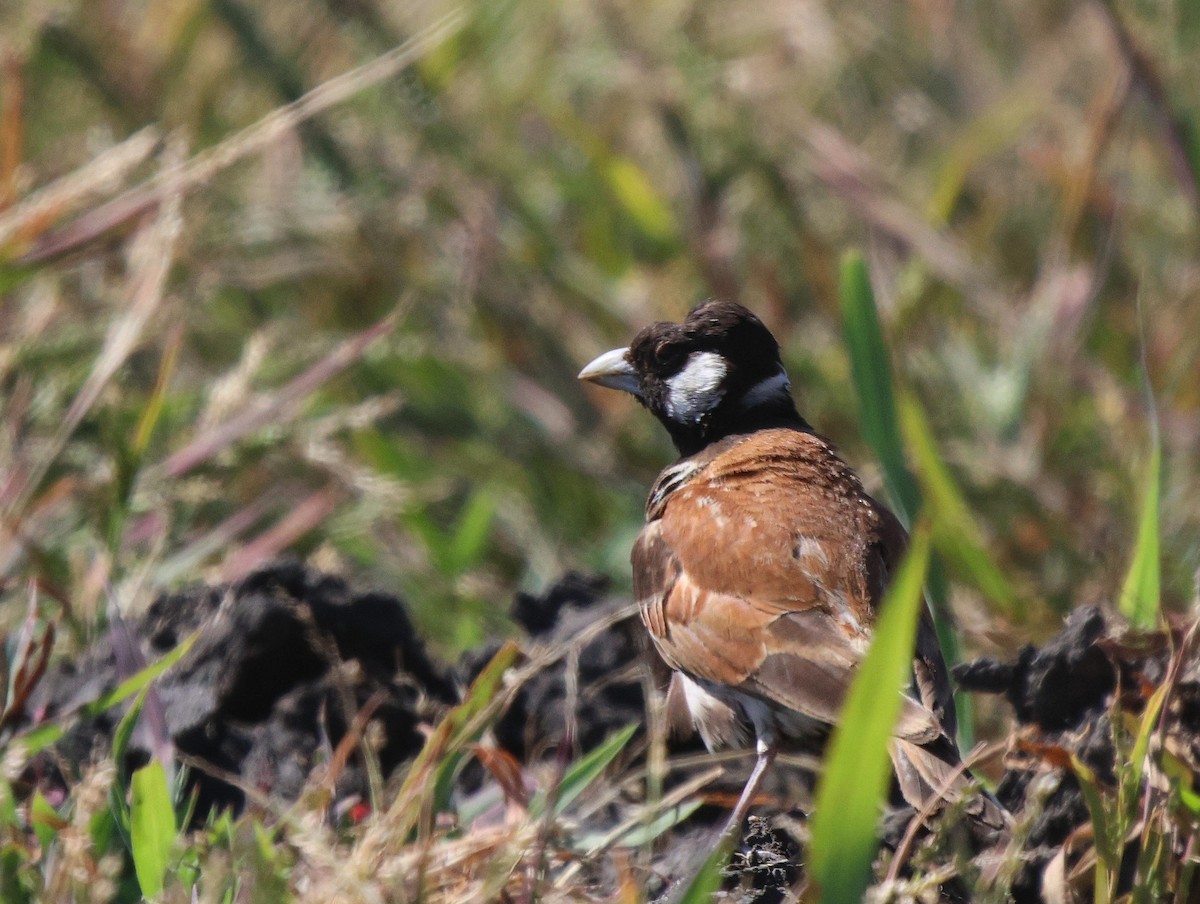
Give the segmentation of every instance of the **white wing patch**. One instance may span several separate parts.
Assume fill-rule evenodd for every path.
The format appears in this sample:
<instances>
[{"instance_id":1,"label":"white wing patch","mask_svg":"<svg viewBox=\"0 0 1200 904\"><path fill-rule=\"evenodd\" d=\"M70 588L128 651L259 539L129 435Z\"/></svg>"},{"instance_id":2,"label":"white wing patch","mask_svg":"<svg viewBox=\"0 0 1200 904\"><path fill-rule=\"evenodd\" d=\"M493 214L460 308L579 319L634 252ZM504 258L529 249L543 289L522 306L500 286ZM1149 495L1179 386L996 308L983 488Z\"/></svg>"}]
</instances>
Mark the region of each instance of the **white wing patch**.
<instances>
[{"instance_id":1,"label":"white wing patch","mask_svg":"<svg viewBox=\"0 0 1200 904\"><path fill-rule=\"evenodd\" d=\"M724 395L722 384L727 372L726 362L722 356L713 351L692 352L686 364L679 372L667 380L668 392L666 403L667 413L672 420L682 423L692 423L700 421L703 416L719 404Z\"/></svg>"},{"instance_id":2,"label":"white wing patch","mask_svg":"<svg viewBox=\"0 0 1200 904\"><path fill-rule=\"evenodd\" d=\"M712 751L727 747L745 747L749 741L747 727L739 716L739 711L733 704L735 700L740 701L746 696L730 688L723 689L730 700L723 699L717 686L713 685L705 686L681 672L676 672L687 709L707 748Z\"/></svg>"}]
</instances>

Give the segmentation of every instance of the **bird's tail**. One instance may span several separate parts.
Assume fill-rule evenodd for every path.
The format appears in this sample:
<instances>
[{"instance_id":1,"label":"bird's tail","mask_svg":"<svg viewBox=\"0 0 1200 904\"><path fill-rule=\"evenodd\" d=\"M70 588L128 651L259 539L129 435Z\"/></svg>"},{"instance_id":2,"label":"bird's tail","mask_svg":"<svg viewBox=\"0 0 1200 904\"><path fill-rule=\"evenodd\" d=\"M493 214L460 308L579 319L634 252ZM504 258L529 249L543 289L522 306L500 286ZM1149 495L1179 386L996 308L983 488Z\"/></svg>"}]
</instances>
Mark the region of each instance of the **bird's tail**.
<instances>
[{"instance_id":1,"label":"bird's tail","mask_svg":"<svg viewBox=\"0 0 1200 904\"><path fill-rule=\"evenodd\" d=\"M997 836L1011 829L1011 817L995 797L975 784L961 762L954 743L944 735L932 743L922 744L894 736L889 743L889 751L901 795L911 805L920 811L932 803L965 801L965 815L987 835Z\"/></svg>"}]
</instances>

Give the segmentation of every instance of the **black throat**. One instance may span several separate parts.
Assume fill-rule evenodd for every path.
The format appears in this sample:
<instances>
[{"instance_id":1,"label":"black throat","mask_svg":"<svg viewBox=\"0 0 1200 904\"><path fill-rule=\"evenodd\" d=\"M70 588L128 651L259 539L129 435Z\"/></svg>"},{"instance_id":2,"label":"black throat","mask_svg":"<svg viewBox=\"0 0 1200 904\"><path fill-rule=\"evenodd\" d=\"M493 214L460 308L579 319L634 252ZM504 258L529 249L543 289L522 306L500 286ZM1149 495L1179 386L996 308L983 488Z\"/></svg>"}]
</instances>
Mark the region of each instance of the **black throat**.
<instances>
[{"instance_id":1,"label":"black throat","mask_svg":"<svg viewBox=\"0 0 1200 904\"><path fill-rule=\"evenodd\" d=\"M790 397L785 393L763 401L748 409L739 406L740 399L718 406L696 423L679 423L666 418L661 418L682 458L686 458L701 452L709 445L731 436L747 434L766 429L784 428L812 432L812 428L799 413Z\"/></svg>"}]
</instances>

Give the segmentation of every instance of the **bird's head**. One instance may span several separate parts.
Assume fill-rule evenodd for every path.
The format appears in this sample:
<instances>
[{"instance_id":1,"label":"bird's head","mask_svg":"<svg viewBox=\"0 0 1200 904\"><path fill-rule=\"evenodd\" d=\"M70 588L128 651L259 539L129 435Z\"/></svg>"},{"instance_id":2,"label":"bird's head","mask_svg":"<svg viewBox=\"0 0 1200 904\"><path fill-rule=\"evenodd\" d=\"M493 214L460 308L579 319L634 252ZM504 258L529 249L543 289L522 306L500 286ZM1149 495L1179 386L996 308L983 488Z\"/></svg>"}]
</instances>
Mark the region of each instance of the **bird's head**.
<instances>
[{"instance_id":1,"label":"bird's head","mask_svg":"<svg viewBox=\"0 0 1200 904\"><path fill-rule=\"evenodd\" d=\"M746 308L733 302L708 301L694 308L682 323L658 322L639 331L628 348L615 349L596 358L581 371L578 378L631 393L664 424L682 455L690 455L721 438L770 426L792 425L807 427L797 413L789 392L789 380L781 362L778 342L760 320Z\"/></svg>"}]
</instances>

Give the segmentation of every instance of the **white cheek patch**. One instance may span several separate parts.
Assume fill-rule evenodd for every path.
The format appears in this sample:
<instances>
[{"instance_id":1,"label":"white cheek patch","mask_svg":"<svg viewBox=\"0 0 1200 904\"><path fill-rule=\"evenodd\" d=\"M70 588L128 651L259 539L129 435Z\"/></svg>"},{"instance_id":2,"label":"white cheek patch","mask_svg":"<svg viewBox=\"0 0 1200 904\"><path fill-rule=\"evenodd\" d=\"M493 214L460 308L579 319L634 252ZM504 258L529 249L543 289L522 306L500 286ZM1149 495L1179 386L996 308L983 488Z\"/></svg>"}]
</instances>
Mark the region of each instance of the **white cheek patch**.
<instances>
[{"instance_id":1,"label":"white cheek patch","mask_svg":"<svg viewBox=\"0 0 1200 904\"><path fill-rule=\"evenodd\" d=\"M682 369L666 381L668 389L666 408L668 416L675 421L685 423L698 422L708 412L719 404L724 394L722 386L727 370L725 361L717 352L692 352Z\"/></svg>"}]
</instances>

